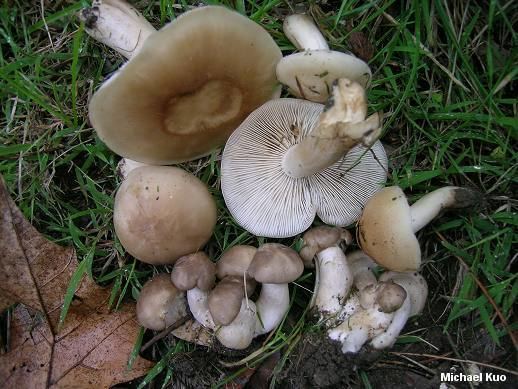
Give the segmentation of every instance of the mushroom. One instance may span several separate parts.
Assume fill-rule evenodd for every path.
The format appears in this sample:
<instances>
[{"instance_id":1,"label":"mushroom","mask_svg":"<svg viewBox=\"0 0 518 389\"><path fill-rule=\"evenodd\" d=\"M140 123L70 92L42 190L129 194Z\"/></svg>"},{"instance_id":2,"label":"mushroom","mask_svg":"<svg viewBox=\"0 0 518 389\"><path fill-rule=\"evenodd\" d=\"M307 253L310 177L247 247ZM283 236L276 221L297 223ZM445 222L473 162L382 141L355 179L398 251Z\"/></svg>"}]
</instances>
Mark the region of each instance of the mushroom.
<instances>
[{"instance_id":1,"label":"mushroom","mask_svg":"<svg viewBox=\"0 0 518 389\"><path fill-rule=\"evenodd\" d=\"M342 353L358 352L365 342L381 334L391 323L396 311L401 307L406 298L406 293L404 288L395 283L379 282L380 283L368 285L364 288L360 296L360 302L361 308L355 312L335 328L328 330L328 335L330 339L338 341L342 343Z\"/></svg>"},{"instance_id":2,"label":"mushroom","mask_svg":"<svg viewBox=\"0 0 518 389\"><path fill-rule=\"evenodd\" d=\"M393 186L385 188L372 197L366 204L358 224L358 240L362 250L380 265L387 269L397 271L414 271L420 268L421 262L421 253L419 243L415 234L439 214L442 210L452 208L465 208L473 205L480 201L480 194L472 190L464 188L451 186L438 189L426 195L410 206L401 188Z\"/></svg>"},{"instance_id":3,"label":"mushroom","mask_svg":"<svg viewBox=\"0 0 518 389\"><path fill-rule=\"evenodd\" d=\"M124 157L148 164L168 164L195 159L208 154L224 143L232 131L258 106L273 97L278 97L280 92L275 75L275 67L281 56L280 50L268 33L259 25L240 14L220 6L205 6L185 13L160 30L149 35L142 46L135 45L138 51L116 74L99 88L90 101L89 118L98 135L111 150Z\"/></svg>"},{"instance_id":4,"label":"mushroom","mask_svg":"<svg viewBox=\"0 0 518 389\"><path fill-rule=\"evenodd\" d=\"M154 330L162 330L173 324L187 315L185 297L184 293L174 286L168 274L159 274L144 284L137 301L136 312L138 322L144 327Z\"/></svg>"},{"instance_id":5,"label":"mushroom","mask_svg":"<svg viewBox=\"0 0 518 389\"><path fill-rule=\"evenodd\" d=\"M402 306L396 310L392 321L385 331L372 339L371 344L375 349L383 349L391 347L396 341L398 336L405 325L409 317L413 316L422 312L428 295L428 287L426 281L421 275L416 272L398 272L390 271L382 274L380 278L381 282L392 282L404 288L406 292L406 298Z\"/></svg>"},{"instance_id":6,"label":"mushroom","mask_svg":"<svg viewBox=\"0 0 518 389\"><path fill-rule=\"evenodd\" d=\"M239 350L247 348L251 343L254 337L254 331L256 327L256 307L254 303L247 299L243 298L241 304L239 312L235 319L228 325L219 327L216 331L216 338L226 347Z\"/></svg>"},{"instance_id":7,"label":"mushroom","mask_svg":"<svg viewBox=\"0 0 518 389\"><path fill-rule=\"evenodd\" d=\"M128 252L141 261L152 264L172 264L180 257L199 250L211 237L216 221L216 206L214 200L203 183L193 175L179 168L162 166L147 166L138 168L130 172L127 178L123 181L116 194L114 208L114 223L115 231L121 243Z\"/></svg>"},{"instance_id":8,"label":"mushroom","mask_svg":"<svg viewBox=\"0 0 518 389\"><path fill-rule=\"evenodd\" d=\"M329 50L329 46L313 21L309 16L302 14L295 14L287 17L284 22L283 27L286 36L301 52L289 55L280 60L276 69L277 78L282 84L287 85L293 95L315 102L324 102L330 97L331 86L336 79L347 78L356 81L366 88L371 78L371 70L367 64L350 53L345 53Z\"/></svg>"},{"instance_id":9,"label":"mushroom","mask_svg":"<svg viewBox=\"0 0 518 389\"><path fill-rule=\"evenodd\" d=\"M180 257L175 263L171 275L171 280L178 289L185 291L192 289L196 287L204 291L211 290L214 286L215 282L216 266L204 252L199 252L187 255Z\"/></svg>"},{"instance_id":10,"label":"mushroom","mask_svg":"<svg viewBox=\"0 0 518 389\"><path fill-rule=\"evenodd\" d=\"M311 229L304 234L303 239L304 244L301 253L306 264L312 253L316 269L314 293L309 306L316 308L320 315L321 319L327 320L331 319L336 320L343 307L344 302L350 291L353 284L353 276L345 255L340 246L342 244L347 244L351 243L352 239L351 235L345 230L341 228L324 226L320 226Z\"/></svg>"},{"instance_id":11,"label":"mushroom","mask_svg":"<svg viewBox=\"0 0 518 389\"><path fill-rule=\"evenodd\" d=\"M247 271L256 281L262 283L260 295L255 304L257 312L257 322L254 332L255 336L267 333L274 329L282 320L289 308L289 292L288 283L296 280L303 272L304 267L300 256L292 249L284 245L275 243L267 243L259 247Z\"/></svg>"},{"instance_id":12,"label":"mushroom","mask_svg":"<svg viewBox=\"0 0 518 389\"><path fill-rule=\"evenodd\" d=\"M208 306L214 321L216 325L228 325L234 320L240 311L241 303L244 297L244 287L243 278L238 276L228 276L222 279L210 293L208 297Z\"/></svg>"},{"instance_id":13,"label":"mushroom","mask_svg":"<svg viewBox=\"0 0 518 389\"><path fill-rule=\"evenodd\" d=\"M247 296L251 295L254 291L256 286L255 280L249 276L246 272L258 248L248 245L237 245L230 248L223 253L216 265L217 275L218 279L223 279L228 276L240 276L244 283L245 283Z\"/></svg>"},{"instance_id":14,"label":"mushroom","mask_svg":"<svg viewBox=\"0 0 518 389\"><path fill-rule=\"evenodd\" d=\"M325 110L323 105L296 99L278 99L266 103L252 113L230 137L223 152L221 174L221 188L227 207L237 223L255 235L278 238L294 236L310 227L316 215L326 224L341 226L349 225L357 220L367 199L382 187L386 179L387 159L382 144L374 140L380 135L381 117L376 113L365 120L367 109L365 93L359 84L343 79L333 86L333 96ZM363 145L373 145L368 151Z\"/></svg>"},{"instance_id":15,"label":"mushroom","mask_svg":"<svg viewBox=\"0 0 518 389\"><path fill-rule=\"evenodd\" d=\"M372 270L376 267L376 263L361 250L357 250L347 255L347 259L351 269L353 276L353 283L357 290L361 291L369 285L373 285L377 283L376 277Z\"/></svg>"}]
</instances>

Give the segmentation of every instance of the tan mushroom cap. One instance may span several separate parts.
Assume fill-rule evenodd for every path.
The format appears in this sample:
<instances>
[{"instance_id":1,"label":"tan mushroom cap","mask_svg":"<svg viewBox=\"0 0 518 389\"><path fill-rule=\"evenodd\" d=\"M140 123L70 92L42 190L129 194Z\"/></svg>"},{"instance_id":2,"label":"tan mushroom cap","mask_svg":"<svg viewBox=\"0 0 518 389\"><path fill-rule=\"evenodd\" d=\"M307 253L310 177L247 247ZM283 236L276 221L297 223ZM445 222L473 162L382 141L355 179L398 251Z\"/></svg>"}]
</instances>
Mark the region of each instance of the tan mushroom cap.
<instances>
[{"instance_id":1,"label":"tan mushroom cap","mask_svg":"<svg viewBox=\"0 0 518 389\"><path fill-rule=\"evenodd\" d=\"M216 264L217 276L220 280L227 276L242 276L247 270L258 248L248 245L236 245L225 251Z\"/></svg>"},{"instance_id":2,"label":"tan mushroom cap","mask_svg":"<svg viewBox=\"0 0 518 389\"><path fill-rule=\"evenodd\" d=\"M203 183L193 175L179 168L163 166L147 166L134 169L122 183L115 196L114 215L114 225L117 236L124 247L131 255L144 262L152 264L172 264L181 256L198 251L210 238L216 223L217 214L214 200Z\"/></svg>"},{"instance_id":3,"label":"tan mushroom cap","mask_svg":"<svg viewBox=\"0 0 518 389\"><path fill-rule=\"evenodd\" d=\"M244 288L243 279L238 276L227 276L217 284L215 288L210 293L208 299L208 305L214 322L218 325L227 325L231 323L238 314L241 306L241 302L244 296Z\"/></svg>"},{"instance_id":4,"label":"tan mushroom cap","mask_svg":"<svg viewBox=\"0 0 518 389\"><path fill-rule=\"evenodd\" d=\"M252 276L257 281L263 283L268 283L281 284L291 282L297 279L303 273L304 267L302 260L296 251L284 245L275 243L267 243L259 247L248 270L248 274Z\"/></svg>"},{"instance_id":5,"label":"tan mushroom cap","mask_svg":"<svg viewBox=\"0 0 518 389\"><path fill-rule=\"evenodd\" d=\"M159 274L146 283L143 287L137 300L136 309L137 319L140 324L145 327L154 330L162 330L171 325L186 315L186 303L184 293L175 287L171 281L169 274Z\"/></svg>"},{"instance_id":6,"label":"tan mushroom cap","mask_svg":"<svg viewBox=\"0 0 518 389\"><path fill-rule=\"evenodd\" d=\"M207 291L213 288L215 282L216 266L203 251L196 253L180 257L175 263L171 275L171 280L178 289L185 291L192 289L196 287L203 291Z\"/></svg>"},{"instance_id":7,"label":"tan mushroom cap","mask_svg":"<svg viewBox=\"0 0 518 389\"><path fill-rule=\"evenodd\" d=\"M280 50L272 38L261 26L240 14L220 6L205 6L185 13L146 40L140 52L94 94L89 107L89 117L100 138L117 154L142 162L153 164L167 164L190 160L206 155L223 144L234 129L256 108L272 97L279 90L275 74L275 66L282 56Z\"/></svg>"},{"instance_id":8,"label":"tan mushroom cap","mask_svg":"<svg viewBox=\"0 0 518 389\"><path fill-rule=\"evenodd\" d=\"M419 244L412 229L410 208L405 195L399 187L394 186L384 188L368 200L358 224L358 240L363 251L380 265L387 269L397 271L410 271L417 270L421 263L421 253Z\"/></svg>"}]
</instances>

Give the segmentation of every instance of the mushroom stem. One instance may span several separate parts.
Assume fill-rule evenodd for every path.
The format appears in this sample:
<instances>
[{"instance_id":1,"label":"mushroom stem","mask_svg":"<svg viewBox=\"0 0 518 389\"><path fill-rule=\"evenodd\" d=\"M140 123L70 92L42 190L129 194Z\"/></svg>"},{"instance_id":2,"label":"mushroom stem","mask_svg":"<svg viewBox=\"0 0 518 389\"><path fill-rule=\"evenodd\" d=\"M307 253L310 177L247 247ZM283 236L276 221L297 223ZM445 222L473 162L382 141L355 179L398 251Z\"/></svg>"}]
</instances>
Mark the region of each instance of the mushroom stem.
<instances>
[{"instance_id":1,"label":"mushroom stem","mask_svg":"<svg viewBox=\"0 0 518 389\"><path fill-rule=\"evenodd\" d=\"M343 308L343 304L352 287L353 276L344 253L339 247L334 246L321 251L316 256L315 260L316 274L314 294L309 306L316 306L323 319L337 317Z\"/></svg>"},{"instance_id":2,"label":"mushroom stem","mask_svg":"<svg viewBox=\"0 0 518 389\"><path fill-rule=\"evenodd\" d=\"M373 338L370 344L376 349L383 349L388 348L393 346L397 338L401 331L404 327L407 321L410 316L411 308L410 298L408 295L403 304L395 313L390 324L383 333L380 334Z\"/></svg>"},{"instance_id":3,"label":"mushroom stem","mask_svg":"<svg viewBox=\"0 0 518 389\"><path fill-rule=\"evenodd\" d=\"M283 30L286 36L295 46L298 50L329 50L329 47L325 39L313 21L312 18L304 14L294 14L285 18L283 25Z\"/></svg>"},{"instance_id":4,"label":"mushroom stem","mask_svg":"<svg viewBox=\"0 0 518 389\"><path fill-rule=\"evenodd\" d=\"M205 327L211 329L215 329L215 324L209 309L208 301L209 291L203 291L196 287L187 291L187 299L190 310L195 320Z\"/></svg>"},{"instance_id":5,"label":"mushroom stem","mask_svg":"<svg viewBox=\"0 0 518 389\"><path fill-rule=\"evenodd\" d=\"M427 194L410 206L412 229L414 233L418 231L428 224L433 219L444 209L457 208L465 208L473 205L480 201L480 194L470 189L452 186L448 186L436 190Z\"/></svg>"},{"instance_id":6,"label":"mushroom stem","mask_svg":"<svg viewBox=\"0 0 518 389\"><path fill-rule=\"evenodd\" d=\"M337 161L352 148L358 144L362 144L366 146L371 146L381 134L381 121L383 116L379 113L375 113L366 119L367 106L365 92L362 86L356 82L340 78L333 88L332 94L317 124L310 134L299 143L288 149L283 158L282 165L283 171L289 176L295 178L306 177L321 171L330 166Z\"/></svg>"},{"instance_id":7,"label":"mushroom stem","mask_svg":"<svg viewBox=\"0 0 518 389\"><path fill-rule=\"evenodd\" d=\"M147 21L139 11L123 0L93 0L91 8L86 8L80 11L79 15L79 19L85 23L85 29L88 34L98 41L117 51L128 59L136 55L149 35L156 31L154 27Z\"/></svg>"},{"instance_id":8,"label":"mushroom stem","mask_svg":"<svg viewBox=\"0 0 518 389\"><path fill-rule=\"evenodd\" d=\"M260 296L256 302L257 316L256 326L254 336L262 335L269 332L275 328L282 320L289 308L289 291L288 284L281 284L263 283L262 286Z\"/></svg>"}]
</instances>

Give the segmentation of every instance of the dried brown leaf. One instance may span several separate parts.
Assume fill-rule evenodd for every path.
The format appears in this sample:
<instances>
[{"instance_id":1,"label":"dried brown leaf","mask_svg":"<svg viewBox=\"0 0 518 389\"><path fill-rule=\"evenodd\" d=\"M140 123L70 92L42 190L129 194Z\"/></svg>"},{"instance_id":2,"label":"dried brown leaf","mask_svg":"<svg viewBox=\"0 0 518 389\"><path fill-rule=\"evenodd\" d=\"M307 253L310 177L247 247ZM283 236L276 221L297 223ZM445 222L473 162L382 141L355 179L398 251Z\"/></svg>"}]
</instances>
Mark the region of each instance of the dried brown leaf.
<instances>
[{"instance_id":1,"label":"dried brown leaf","mask_svg":"<svg viewBox=\"0 0 518 389\"><path fill-rule=\"evenodd\" d=\"M57 387L62 388L107 387L142 376L152 367L152 363L139 357L134 363L131 370L127 370L127 362L139 330L135 317L134 304L124 304L117 312L110 312L107 303L110 291L100 287L87 277L83 277L75 294L64 325L57 331L60 311L70 279L77 267L77 261L74 249L59 246L47 240L26 220L9 196L2 178L0 177L0 258L0 309L4 309L15 303L20 303L13 311L9 340L9 352L0 356L0 380L4 387L29 388Z\"/></svg>"}]
</instances>

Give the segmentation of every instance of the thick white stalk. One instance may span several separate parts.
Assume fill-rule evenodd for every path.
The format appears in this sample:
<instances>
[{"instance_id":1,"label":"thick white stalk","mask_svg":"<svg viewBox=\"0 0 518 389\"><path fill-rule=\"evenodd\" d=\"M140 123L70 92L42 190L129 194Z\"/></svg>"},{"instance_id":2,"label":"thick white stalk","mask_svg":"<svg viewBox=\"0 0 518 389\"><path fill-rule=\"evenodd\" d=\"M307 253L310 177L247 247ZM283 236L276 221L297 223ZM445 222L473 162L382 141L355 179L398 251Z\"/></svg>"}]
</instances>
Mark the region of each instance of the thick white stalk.
<instances>
[{"instance_id":1,"label":"thick white stalk","mask_svg":"<svg viewBox=\"0 0 518 389\"><path fill-rule=\"evenodd\" d=\"M107 45L129 59L138 53L147 37L157 30L133 7L123 0L93 0L91 8L84 9L79 13L79 17L85 24L85 28L88 34L98 41Z\"/></svg>"},{"instance_id":2,"label":"thick white stalk","mask_svg":"<svg viewBox=\"0 0 518 389\"><path fill-rule=\"evenodd\" d=\"M365 92L361 85L347 79L340 79L337 84L333 86L332 96L329 100L325 110L320 116L319 121L309 135L299 143L289 148L283 157L282 166L283 170L288 176L296 178L307 177L323 170L337 161L352 148L359 144L370 146L381 136L381 125L382 115L376 113L365 119L367 111Z\"/></svg>"},{"instance_id":3,"label":"thick white stalk","mask_svg":"<svg viewBox=\"0 0 518 389\"><path fill-rule=\"evenodd\" d=\"M256 302L257 318L255 332L254 336L262 335L271 331L279 325L289 308L289 291L288 284L277 284L263 283L261 289L260 296Z\"/></svg>"},{"instance_id":4,"label":"thick white stalk","mask_svg":"<svg viewBox=\"0 0 518 389\"><path fill-rule=\"evenodd\" d=\"M340 248L335 246L321 251L316 256L315 261L317 270L316 275L314 295L310 304L316 307L323 319L336 318L342 310L344 302L351 289L353 280L352 274L346 259L346 256Z\"/></svg>"},{"instance_id":5,"label":"thick white stalk","mask_svg":"<svg viewBox=\"0 0 518 389\"><path fill-rule=\"evenodd\" d=\"M187 291L187 299L190 310L194 318L201 324L205 327L210 329L214 329L215 325L211 314L208 305L208 301L209 291L203 291L197 287Z\"/></svg>"},{"instance_id":6,"label":"thick white stalk","mask_svg":"<svg viewBox=\"0 0 518 389\"><path fill-rule=\"evenodd\" d=\"M452 186L447 186L431 192L427 194L410 206L412 228L414 232L419 231L438 215L442 210L450 208L464 208L476 204L480 199L480 195L472 190L464 188Z\"/></svg>"},{"instance_id":7,"label":"thick white stalk","mask_svg":"<svg viewBox=\"0 0 518 389\"><path fill-rule=\"evenodd\" d=\"M312 18L304 14L294 14L285 18L283 25L283 30L285 34L298 50L329 50L329 47L325 39L313 21Z\"/></svg>"},{"instance_id":8,"label":"thick white stalk","mask_svg":"<svg viewBox=\"0 0 518 389\"><path fill-rule=\"evenodd\" d=\"M253 339L256 326L256 308L254 303L245 298L242 301L241 307L239 313L233 321L228 325L219 327L216 331L216 338L226 347L239 350L244 349L250 345Z\"/></svg>"},{"instance_id":9,"label":"thick white stalk","mask_svg":"<svg viewBox=\"0 0 518 389\"><path fill-rule=\"evenodd\" d=\"M401 331L405 326L407 321L410 316L411 310L410 296L407 296L403 304L395 313L390 324L384 332L372 339L371 344L374 348L379 349L383 349L388 348L393 346L397 339Z\"/></svg>"}]
</instances>

